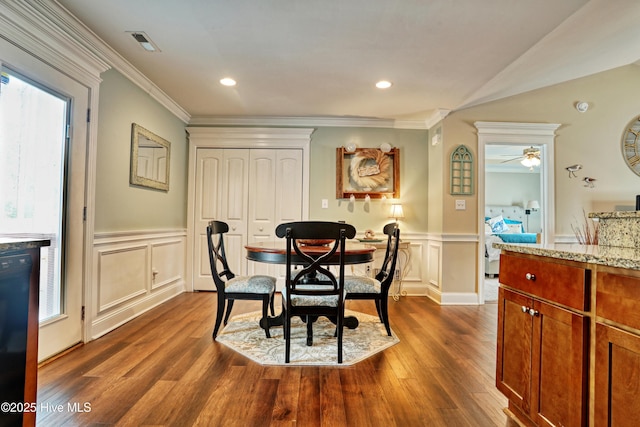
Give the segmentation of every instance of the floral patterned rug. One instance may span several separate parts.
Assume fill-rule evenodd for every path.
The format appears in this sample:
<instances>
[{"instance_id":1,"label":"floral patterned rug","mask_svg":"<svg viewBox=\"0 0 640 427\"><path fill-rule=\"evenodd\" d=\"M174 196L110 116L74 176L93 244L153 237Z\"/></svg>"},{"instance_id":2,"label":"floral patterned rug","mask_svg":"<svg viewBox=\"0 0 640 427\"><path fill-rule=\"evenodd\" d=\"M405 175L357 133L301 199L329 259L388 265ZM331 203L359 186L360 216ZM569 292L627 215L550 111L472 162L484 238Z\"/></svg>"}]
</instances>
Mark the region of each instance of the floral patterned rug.
<instances>
[{"instance_id":1,"label":"floral patterned rug","mask_svg":"<svg viewBox=\"0 0 640 427\"><path fill-rule=\"evenodd\" d=\"M285 344L282 327L270 328L271 338L266 338L264 331L259 326L261 312L253 312L232 317L216 340L256 362L265 365L284 365L289 366L312 365L337 365L337 343L334 337L335 325L322 316L313 325L313 346L306 346L306 325L297 317L292 318L291 341L291 360L289 364L284 363ZM343 365L352 365L400 342L392 331L392 337L388 336L384 327L377 317L347 309L344 316L357 316L360 325L355 329L344 328L343 337Z\"/></svg>"}]
</instances>

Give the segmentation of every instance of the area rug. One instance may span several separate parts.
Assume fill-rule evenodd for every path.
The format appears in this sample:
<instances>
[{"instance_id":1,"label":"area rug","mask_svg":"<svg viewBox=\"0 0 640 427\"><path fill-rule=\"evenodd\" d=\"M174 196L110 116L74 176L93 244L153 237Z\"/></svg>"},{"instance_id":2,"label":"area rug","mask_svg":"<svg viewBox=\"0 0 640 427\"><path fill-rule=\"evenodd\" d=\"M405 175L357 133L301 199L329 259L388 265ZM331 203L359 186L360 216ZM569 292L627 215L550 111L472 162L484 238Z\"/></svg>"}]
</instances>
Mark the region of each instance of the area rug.
<instances>
[{"instance_id":1,"label":"area rug","mask_svg":"<svg viewBox=\"0 0 640 427\"><path fill-rule=\"evenodd\" d=\"M270 328L271 338L266 338L264 330L259 327L261 312L253 312L232 317L221 333L217 336L216 340L256 362L265 365L282 365L289 366L316 365L320 366L327 365L337 366L337 341L334 337L335 325L323 316L313 323L313 346L306 346L306 326L299 317L292 318L291 335L291 355L289 364L284 363L285 344L282 326ZM344 328L343 337L343 365L352 365L388 348L398 343L399 340L392 331L392 337L388 336L384 327L377 317L355 311L345 310L345 316L356 316L360 325L355 329Z\"/></svg>"}]
</instances>

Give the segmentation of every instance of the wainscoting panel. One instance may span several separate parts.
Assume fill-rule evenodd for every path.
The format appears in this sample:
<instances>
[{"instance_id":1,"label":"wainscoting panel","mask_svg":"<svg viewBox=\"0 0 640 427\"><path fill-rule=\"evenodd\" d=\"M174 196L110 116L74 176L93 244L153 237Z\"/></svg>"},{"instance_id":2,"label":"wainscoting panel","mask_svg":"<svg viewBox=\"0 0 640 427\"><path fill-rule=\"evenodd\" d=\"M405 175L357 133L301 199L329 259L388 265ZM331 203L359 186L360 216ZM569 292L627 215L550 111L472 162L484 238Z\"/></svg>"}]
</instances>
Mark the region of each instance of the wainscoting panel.
<instances>
[{"instance_id":1,"label":"wainscoting panel","mask_svg":"<svg viewBox=\"0 0 640 427\"><path fill-rule=\"evenodd\" d=\"M173 231L127 232L96 235L94 239L93 260L93 277L90 296L85 310L90 327L89 339L97 338L165 301L185 291L185 268L186 230Z\"/></svg>"},{"instance_id":2,"label":"wainscoting panel","mask_svg":"<svg viewBox=\"0 0 640 427\"><path fill-rule=\"evenodd\" d=\"M154 242L150 243L151 251L151 286L152 290L156 290L161 287L171 284L175 284L184 279L185 258L184 257L184 240L177 239L168 241Z\"/></svg>"},{"instance_id":3,"label":"wainscoting panel","mask_svg":"<svg viewBox=\"0 0 640 427\"><path fill-rule=\"evenodd\" d=\"M442 247L441 242L433 241L428 242L428 282L429 286L432 286L439 289L440 288L441 274L440 270L441 262L441 255Z\"/></svg>"},{"instance_id":4,"label":"wainscoting panel","mask_svg":"<svg viewBox=\"0 0 640 427\"><path fill-rule=\"evenodd\" d=\"M140 295L147 293L148 274L145 268L139 267L147 265L148 251L147 245L137 245L115 249L97 250L98 263L97 268L98 277L97 288L98 309L97 314L99 315L119 304L128 302Z\"/></svg>"}]
</instances>

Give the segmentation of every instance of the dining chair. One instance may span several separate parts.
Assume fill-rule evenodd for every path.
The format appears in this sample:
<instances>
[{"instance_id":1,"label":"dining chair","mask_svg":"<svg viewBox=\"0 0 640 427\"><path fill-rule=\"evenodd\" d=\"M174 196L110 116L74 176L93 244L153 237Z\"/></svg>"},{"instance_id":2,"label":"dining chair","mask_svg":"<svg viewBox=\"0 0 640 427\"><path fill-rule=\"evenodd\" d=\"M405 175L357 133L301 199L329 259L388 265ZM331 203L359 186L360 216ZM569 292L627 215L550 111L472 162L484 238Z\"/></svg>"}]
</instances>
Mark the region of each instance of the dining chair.
<instances>
[{"instance_id":1,"label":"dining chair","mask_svg":"<svg viewBox=\"0 0 640 427\"><path fill-rule=\"evenodd\" d=\"M217 335L224 315L224 325L227 324L235 300L262 300L262 319L268 319L267 309L270 304L271 315L274 316L274 295L276 283L276 278L264 275L242 276L236 276L229 267L226 257L224 242L224 234L228 232L229 228L227 223L213 220L208 223L207 230L207 239L212 277L217 291L217 311L215 324L213 332L213 340ZM265 321L261 323L265 330L266 337L270 339L269 323Z\"/></svg>"},{"instance_id":2,"label":"dining chair","mask_svg":"<svg viewBox=\"0 0 640 427\"><path fill-rule=\"evenodd\" d=\"M374 300L379 318L384 325L389 336L392 336L389 322L388 311L388 298L389 290L394 280L395 271L398 255L400 229L395 222L386 225L383 230L385 235L387 235L387 245L383 261L380 270L374 277L362 276L349 276L345 277L345 291L347 292L346 299L359 300Z\"/></svg>"},{"instance_id":3,"label":"dining chair","mask_svg":"<svg viewBox=\"0 0 640 427\"><path fill-rule=\"evenodd\" d=\"M307 345L312 345L312 323L319 316L326 316L336 323L337 353L337 362L342 364L342 347L344 316L344 302L345 298L344 285L345 251L346 239L354 239L356 232L355 227L344 223L320 221L302 221L279 224L276 229L276 237L286 238L286 277L285 286L282 290L282 302L284 319L285 363L290 363L291 343L291 317L300 315L307 326ZM339 276L334 275L328 267L330 265L338 266ZM291 268L295 264L301 264L302 268L298 270Z\"/></svg>"}]
</instances>

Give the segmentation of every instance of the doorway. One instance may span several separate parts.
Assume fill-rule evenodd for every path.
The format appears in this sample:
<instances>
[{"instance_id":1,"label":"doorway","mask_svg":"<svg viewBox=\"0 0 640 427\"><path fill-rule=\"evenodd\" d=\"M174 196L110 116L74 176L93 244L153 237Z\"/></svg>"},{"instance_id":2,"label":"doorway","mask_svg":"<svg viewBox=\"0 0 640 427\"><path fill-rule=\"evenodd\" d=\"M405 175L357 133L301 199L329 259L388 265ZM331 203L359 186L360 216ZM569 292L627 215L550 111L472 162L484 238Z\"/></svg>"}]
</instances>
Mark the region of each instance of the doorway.
<instances>
[{"instance_id":1,"label":"doorway","mask_svg":"<svg viewBox=\"0 0 640 427\"><path fill-rule=\"evenodd\" d=\"M85 173L87 142L87 114L89 98L88 88L24 52L2 41L2 81L0 85L0 179L1 191L0 234L19 237L51 239L51 246L41 251L40 298L38 360L43 360L83 341L82 305L84 262L84 239Z\"/></svg>"},{"instance_id":2,"label":"doorway","mask_svg":"<svg viewBox=\"0 0 640 427\"><path fill-rule=\"evenodd\" d=\"M539 211L541 244L553 242L555 226L554 187L554 150L555 132L560 124L534 123L487 122L476 122L475 125L478 130L478 231L479 235L477 283L478 295L478 302L482 305L485 301L484 291L485 265L485 235L484 230L486 197L485 190L486 186L485 175L487 164L487 146L504 146L522 149L533 146L540 148L540 190Z\"/></svg>"}]
</instances>

